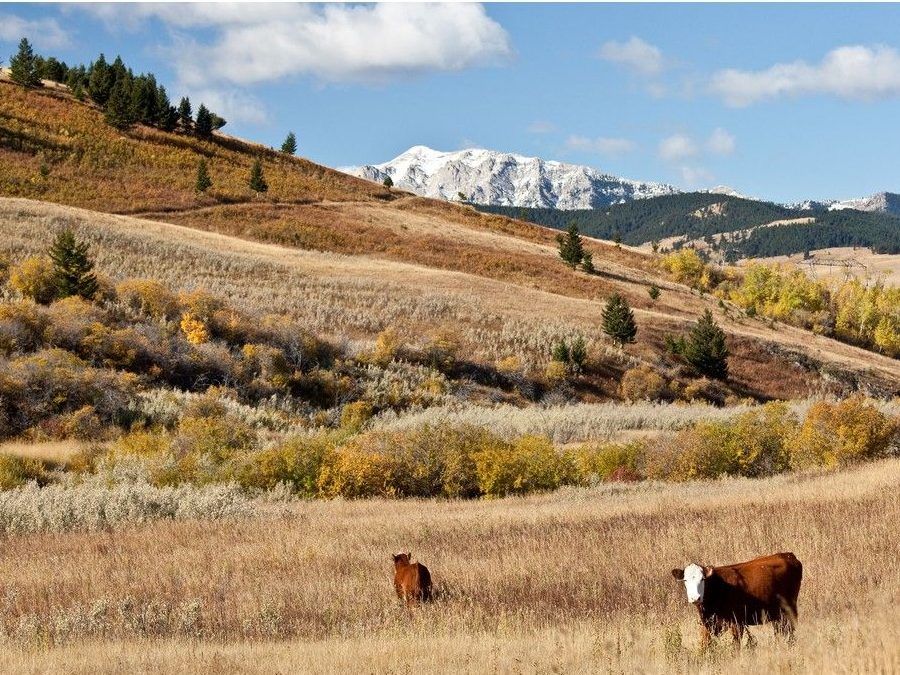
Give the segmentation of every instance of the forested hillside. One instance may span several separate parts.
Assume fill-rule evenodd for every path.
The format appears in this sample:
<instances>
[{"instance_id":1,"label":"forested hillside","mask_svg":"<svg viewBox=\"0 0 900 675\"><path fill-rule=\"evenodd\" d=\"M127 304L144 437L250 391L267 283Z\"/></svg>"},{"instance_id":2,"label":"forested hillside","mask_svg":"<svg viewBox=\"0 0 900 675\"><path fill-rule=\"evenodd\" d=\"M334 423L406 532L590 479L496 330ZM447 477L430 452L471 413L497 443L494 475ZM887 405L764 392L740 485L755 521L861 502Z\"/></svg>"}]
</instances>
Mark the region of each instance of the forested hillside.
<instances>
[{"instance_id":1,"label":"forested hillside","mask_svg":"<svg viewBox=\"0 0 900 675\"><path fill-rule=\"evenodd\" d=\"M900 218L884 213L865 212L849 209L837 211L792 209L772 203L710 193L686 193L634 201L602 209L580 210L532 209L478 205L478 210L510 216L562 230L574 222L583 234L638 245L673 237L681 237L686 241L704 238L717 234L753 229L750 233L735 237L729 246L738 257L760 257L781 255L837 246L857 246L870 248L877 253L900 253ZM813 217L815 223L787 223L765 228L758 227L772 222Z\"/></svg>"}]
</instances>

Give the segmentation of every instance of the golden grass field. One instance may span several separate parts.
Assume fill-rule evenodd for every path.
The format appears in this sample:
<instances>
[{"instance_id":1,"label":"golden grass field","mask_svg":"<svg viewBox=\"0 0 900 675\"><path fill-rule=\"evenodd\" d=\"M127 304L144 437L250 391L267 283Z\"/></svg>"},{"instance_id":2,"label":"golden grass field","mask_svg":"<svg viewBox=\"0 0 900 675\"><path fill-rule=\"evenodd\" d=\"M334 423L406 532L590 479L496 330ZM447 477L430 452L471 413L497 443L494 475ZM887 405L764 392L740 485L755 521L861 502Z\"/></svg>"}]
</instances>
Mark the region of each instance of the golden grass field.
<instances>
[{"instance_id":1,"label":"golden grass field","mask_svg":"<svg viewBox=\"0 0 900 675\"><path fill-rule=\"evenodd\" d=\"M900 520L900 460L893 459L842 472L676 484L612 484L531 497L481 501L390 501L258 503L252 517L237 520L166 522L92 533L38 534L8 538L0 550L4 642L0 663L3 672L516 672L891 673L900 670L900 568L897 564L897 524ZM725 637L707 654L699 654L696 614L668 570L691 560L717 565L789 549L805 564L796 644L775 640L770 627L751 628L759 643L736 654ZM438 602L406 612L393 595L391 553L402 547L429 566L442 592Z\"/></svg>"},{"instance_id":2,"label":"golden grass field","mask_svg":"<svg viewBox=\"0 0 900 675\"><path fill-rule=\"evenodd\" d=\"M900 361L782 324L771 326L765 321L749 319L734 311L723 312L713 300L624 261L608 263L618 291L637 296L653 281L664 291L659 301L649 308L636 303L635 314L640 333L639 343L629 347L624 356L599 337L597 328L605 297L600 279L597 292L587 298L541 288L540 284L439 268L364 254L348 254L300 249L164 223L25 200L0 198L0 231L6 239L7 249L16 257L43 252L53 231L69 224L91 245L99 270L112 277L154 277L175 288L203 287L252 312L263 306L301 319L311 330L355 340L368 340L391 325L414 341L440 328L453 328L472 357L490 362L516 354L530 367L541 368L549 359L548 344L580 332L602 359L626 365L639 359L654 364L663 352L663 335L682 330L709 306L730 336L732 377L738 388L763 396L794 399L822 391L836 381L800 366L801 360L821 364L828 373L847 372L850 379L892 383L900 378ZM556 275L577 277L579 283L594 283L594 279L560 266L551 245L530 243L540 252L533 254ZM499 231L488 234L493 249L516 247L522 240ZM419 227L440 230L440 220L429 221L419 214L413 219Z\"/></svg>"}]
</instances>

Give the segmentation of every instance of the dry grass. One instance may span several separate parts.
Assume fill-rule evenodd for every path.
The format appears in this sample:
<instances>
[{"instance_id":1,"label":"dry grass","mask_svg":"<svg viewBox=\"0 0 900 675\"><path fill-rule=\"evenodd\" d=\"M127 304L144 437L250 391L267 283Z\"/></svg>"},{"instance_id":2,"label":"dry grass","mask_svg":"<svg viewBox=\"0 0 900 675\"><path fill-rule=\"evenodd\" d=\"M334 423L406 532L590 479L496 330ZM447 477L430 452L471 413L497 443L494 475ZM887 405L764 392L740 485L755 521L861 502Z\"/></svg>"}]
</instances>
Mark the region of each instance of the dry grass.
<instances>
[{"instance_id":1,"label":"dry grass","mask_svg":"<svg viewBox=\"0 0 900 675\"><path fill-rule=\"evenodd\" d=\"M15 441L0 443L0 455L9 455L39 460L54 465L64 465L86 447L86 443L72 439L62 441L30 442Z\"/></svg>"},{"instance_id":2,"label":"dry grass","mask_svg":"<svg viewBox=\"0 0 900 675\"><path fill-rule=\"evenodd\" d=\"M24 672L202 671L433 672L895 672L900 664L900 615L897 608L900 574L896 561L897 522L900 517L900 459L841 473L675 485L647 484L561 491L551 495L478 502L386 501L298 503L266 506L270 514L246 521L166 522L109 532L13 537L0 550L0 574L4 578L3 623L8 643L0 657L2 670ZM667 570L690 560L721 564L779 550L793 550L804 563L798 639L793 648L774 639L769 628L753 629L759 646L735 656L724 642L706 656L697 655L696 616ZM393 596L389 553L406 546L432 569L444 598L407 616Z\"/></svg>"}]
</instances>

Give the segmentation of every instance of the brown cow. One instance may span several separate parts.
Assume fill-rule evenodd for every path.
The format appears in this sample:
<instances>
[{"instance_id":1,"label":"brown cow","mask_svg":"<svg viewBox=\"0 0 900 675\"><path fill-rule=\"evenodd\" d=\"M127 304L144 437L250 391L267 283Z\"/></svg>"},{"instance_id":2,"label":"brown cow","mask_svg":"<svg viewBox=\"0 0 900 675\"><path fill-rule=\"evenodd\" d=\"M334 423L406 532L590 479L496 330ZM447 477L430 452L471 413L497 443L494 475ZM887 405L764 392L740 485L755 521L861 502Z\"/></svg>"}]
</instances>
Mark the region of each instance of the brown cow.
<instances>
[{"instance_id":1,"label":"brown cow","mask_svg":"<svg viewBox=\"0 0 900 675\"><path fill-rule=\"evenodd\" d=\"M691 564L683 569L672 569L672 576L684 582L689 602L697 605L701 623L701 642L704 649L708 646L712 635L718 635L728 627L738 648L747 626L773 622L776 635L782 634L792 638L797 616L797 600L802 578L802 564L793 553L778 553L746 562L716 567ZM748 630L748 642L752 644L753 639Z\"/></svg>"},{"instance_id":2,"label":"brown cow","mask_svg":"<svg viewBox=\"0 0 900 675\"><path fill-rule=\"evenodd\" d=\"M429 602L432 597L432 585L430 572L426 566L418 562L411 562L411 552L393 554L395 570L394 584L398 597L408 605L417 602Z\"/></svg>"}]
</instances>

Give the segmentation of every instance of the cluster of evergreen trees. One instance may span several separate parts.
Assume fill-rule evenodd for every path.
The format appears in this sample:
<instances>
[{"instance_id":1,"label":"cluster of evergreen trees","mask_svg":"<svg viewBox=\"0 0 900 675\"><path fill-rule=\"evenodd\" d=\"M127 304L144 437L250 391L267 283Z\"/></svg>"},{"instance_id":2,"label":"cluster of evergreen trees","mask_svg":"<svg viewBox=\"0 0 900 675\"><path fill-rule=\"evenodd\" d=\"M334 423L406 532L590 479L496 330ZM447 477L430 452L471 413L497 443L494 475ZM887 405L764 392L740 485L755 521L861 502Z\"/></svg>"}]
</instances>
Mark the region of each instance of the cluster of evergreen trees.
<instances>
[{"instance_id":1,"label":"cluster of evergreen trees","mask_svg":"<svg viewBox=\"0 0 900 675\"><path fill-rule=\"evenodd\" d=\"M870 248L877 253L900 254L900 218L890 214L849 209L837 211L792 209L772 203L710 193L685 193L638 200L601 209L568 210L477 205L479 210L508 216L565 231L575 227L586 235L637 245L676 236L692 239L705 238L713 250L723 249L727 262L742 257L766 257L840 246L857 246ZM814 216L815 223L763 228L757 227L774 221ZM752 228L750 235L738 233L724 246L714 241L711 235ZM714 204L723 208L709 209Z\"/></svg>"},{"instance_id":2,"label":"cluster of evergreen trees","mask_svg":"<svg viewBox=\"0 0 900 675\"><path fill-rule=\"evenodd\" d=\"M10 60L12 79L23 86L39 86L42 79L66 84L80 101L87 96L103 110L107 122L116 128L126 129L137 122L167 131L180 130L193 133L202 138L208 138L227 121L201 104L194 118L190 100L186 97L181 99L177 107L173 105L164 86L158 83L152 73L135 75L119 56L110 64L102 53L90 66L81 65L71 67L53 57L46 58L35 54L28 40L22 37L18 51Z\"/></svg>"}]
</instances>

